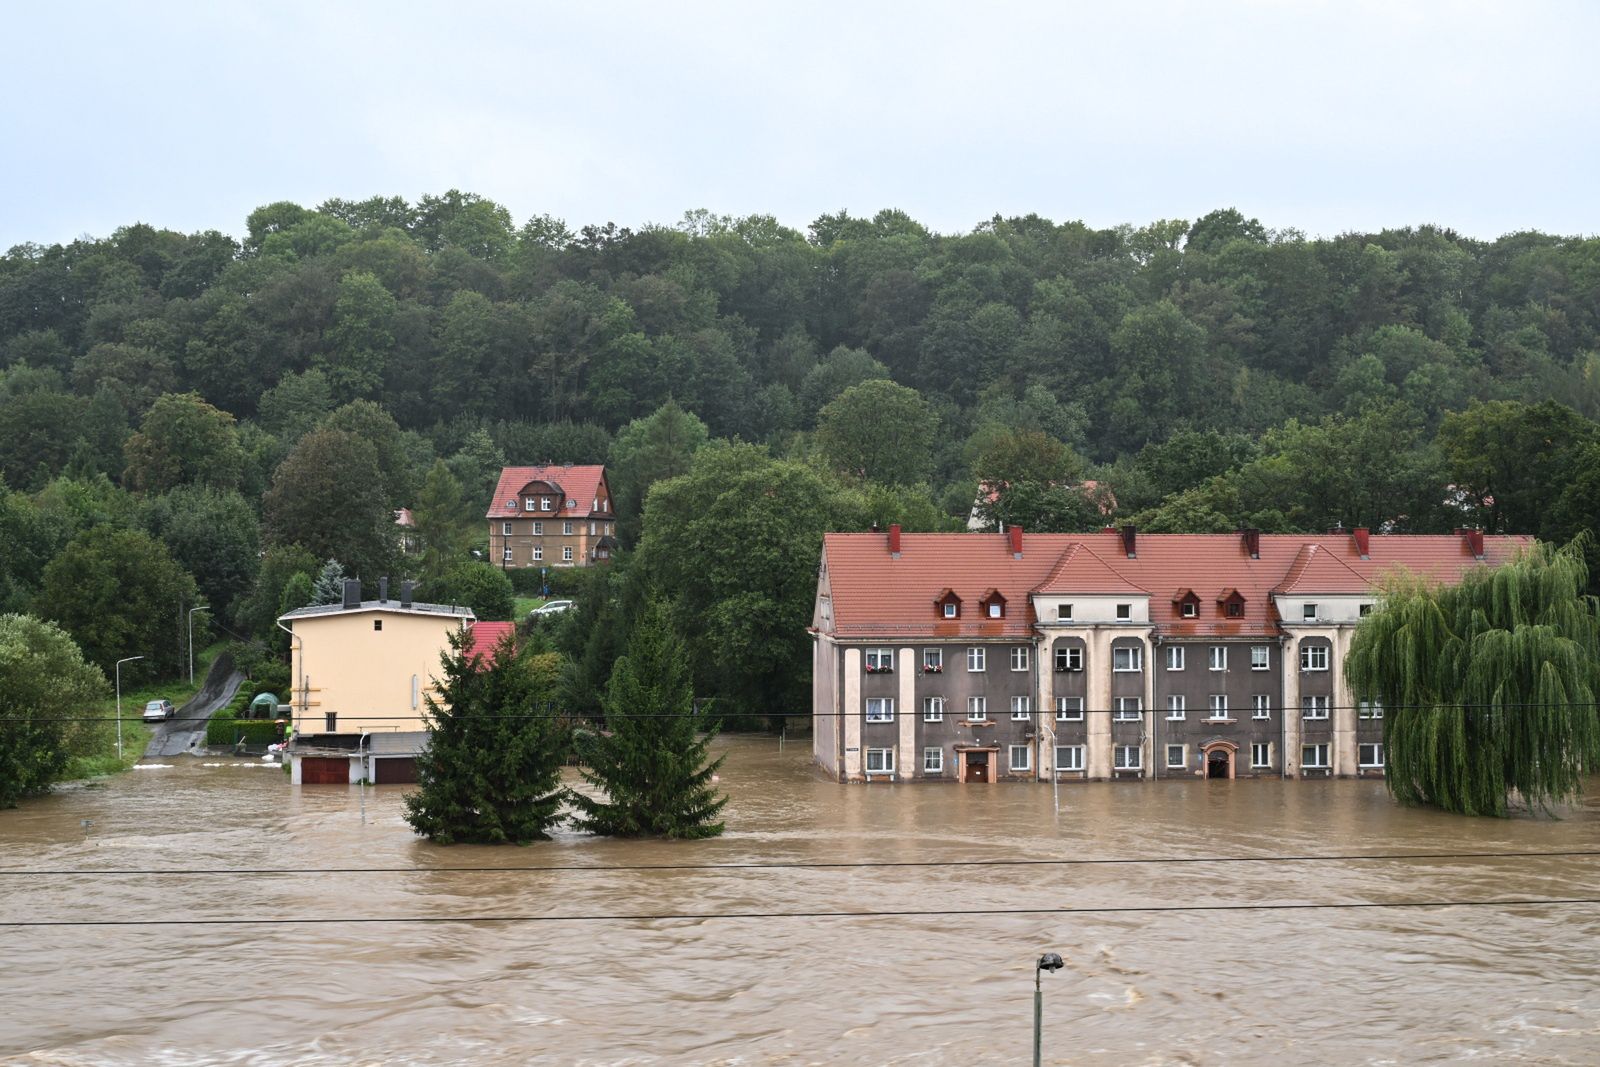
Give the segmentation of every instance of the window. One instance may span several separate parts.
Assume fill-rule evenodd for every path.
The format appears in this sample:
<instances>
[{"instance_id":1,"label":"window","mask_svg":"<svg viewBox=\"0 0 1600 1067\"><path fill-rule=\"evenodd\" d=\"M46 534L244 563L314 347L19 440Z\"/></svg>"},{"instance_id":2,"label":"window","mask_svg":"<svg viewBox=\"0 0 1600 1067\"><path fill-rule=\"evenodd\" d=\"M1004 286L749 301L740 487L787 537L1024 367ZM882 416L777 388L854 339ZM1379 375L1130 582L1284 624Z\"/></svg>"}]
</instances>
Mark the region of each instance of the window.
<instances>
[{"instance_id":1,"label":"window","mask_svg":"<svg viewBox=\"0 0 1600 1067\"><path fill-rule=\"evenodd\" d=\"M1183 618L1195 618L1198 614L1198 604L1191 600L1184 600L1180 606L1180 613Z\"/></svg>"},{"instance_id":2,"label":"window","mask_svg":"<svg viewBox=\"0 0 1600 1067\"><path fill-rule=\"evenodd\" d=\"M1057 771L1082 771L1084 767L1084 746L1057 746L1055 750L1055 765Z\"/></svg>"},{"instance_id":3,"label":"window","mask_svg":"<svg viewBox=\"0 0 1600 1067\"><path fill-rule=\"evenodd\" d=\"M1185 745L1166 745L1166 767L1170 769L1182 769L1187 766Z\"/></svg>"},{"instance_id":4,"label":"window","mask_svg":"<svg viewBox=\"0 0 1600 1067\"><path fill-rule=\"evenodd\" d=\"M1361 700L1358 704L1358 719L1383 719L1383 707L1381 702Z\"/></svg>"},{"instance_id":5,"label":"window","mask_svg":"<svg viewBox=\"0 0 1600 1067\"><path fill-rule=\"evenodd\" d=\"M577 501L574 499L568 499L566 503L567 508L571 509L577 507Z\"/></svg>"},{"instance_id":6,"label":"window","mask_svg":"<svg viewBox=\"0 0 1600 1067\"><path fill-rule=\"evenodd\" d=\"M573 522L569 520L570 521L564 521L562 533L565 535L571 535L574 531L574 526Z\"/></svg>"},{"instance_id":7,"label":"window","mask_svg":"<svg viewBox=\"0 0 1600 1067\"><path fill-rule=\"evenodd\" d=\"M1251 747L1251 767L1256 769L1269 768L1271 764L1271 743L1253 743Z\"/></svg>"},{"instance_id":8,"label":"window","mask_svg":"<svg viewBox=\"0 0 1600 1067\"><path fill-rule=\"evenodd\" d=\"M1252 718L1259 720L1270 719L1271 706L1269 694L1254 694L1252 698Z\"/></svg>"},{"instance_id":9,"label":"window","mask_svg":"<svg viewBox=\"0 0 1600 1067\"><path fill-rule=\"evenodd\" d=\"M1326 696L1304 696L1302 700L1303 718L1308 719L1327 719L1329 715L1329 708L1330 698Z\"/></svg>"},{"instance_id":10,"label":"window","mask_svg":"<svg viewBox=\"0 0 1600 1067\"><path fill-rule=\"evenodd\" d=\"M866 773L892 773L894 769L894 750L890 748L867 748L866 753Z\"/></svg>"},{"instance_id":11,"label":"window","mask_svg":"<svg viewBox=\"0 0 1600 1067\"><path fill-rule=\"evenodd\" d=\"M512 525L509 521L502 524L502 532L503 536L512 536Z\"/></svg>"},{"instance_id":12,"label":"window","mask_svg":"<svg viewBox=\"0 0 1600 1067\"><path fill-rule=\"evenodd\" d=\"M1057 607L1057 616L1058 620L1067 620L1069 621L1073 619L1073 605L1069 603L1067 604L1059 604Z\"/></svg>"},{"instance_id":13,"label":"window","mask_svg":"<svg viewBox=\"0 0 1600 1067\"><path fill-rule=\"evenodd\" d=\"M1084 699L1080 697L1056 697L1055 702L1055 717L1057 721L1082 721L1084 717Z\"/></svg>"},{"instance_id":14,"label":"window","mask_svg":"<svg viewBox=\"0 0 1600 1067\"><path fill-rule=\"evenodd\" d=\"M983 721L987 719L986 698L982 696L969 696L967 704L968 709L967 718L971 721Z\"/></svg>"},{"instance_id":15,"label":"window","mask_svg":"<svg viewBox=\"0 0 1600 1067\"><path fill-rule=\"evenodd\" d=\"M1329 766L1328 759L1329 747L1327 743L1312 744L1302 745L1301 764L1303 769L1324 769Z\"/></svg>"},{"instance_id":16,"label":"window","mask_svg":"<svg viewBox=\"0 0 1600 1067\"><path fill-rule=\"evenodd\" d=\"M947 601L942 606L943 617L949 619L953 619L957 617L958 607L955 602Z\"/></svg>"},{"instance_id":17,"label":"window","mask_svg":"<svg viewBox=\"0 0 1600 1067\"><path fill-rule=\"evenodd\" d=\"M536 536L542 536L543 532L543 525L542 521L534 521L532 524L532 533Z\"/></svg>"},{"instance_id":18,"label":"window","mask_svg":"<svg viewBox=\"0 0 1600 1067\"><path fill-rule=\"evenodd\" d=\"M987 614L989 618L999 618L1003 617L1003 604L997 601L991 601L987 606Z\"/></svg>"},{"instance_id":19,"label":"window","mask_svg":"<svg viewBox=\"0 0 1600 1067\"><path fill-rule=\"evenodd\" d=\"M563 548L562 553L563 561L572 561L574 557L574 549L569 546Z\"/></svg>"},{"instance_id":20,"label":"window","mask_svg":"<svg viewBox=\"0 0 1600 1067\"><path fill-rule=\"evenodd\" d=\"M1142 709L1142 699L1138 697L1117 697L1114 702L1114 721L1139 721Z\"/></svg>"},{"instance_id":21,"label":"window","mask_svg":"<svg viewBox=\"0 0 1600 1067\"><path fill-rule=\"evenodd\" d=\"M986 649L982 647L969 647L967 651L967 671L972 672L984 672L986 668Z\"/></svg>"},{"instance_id":22,"label":"window","mask_svg":"<svg viewBox=\"0 0 1600 1067\"><path fill-rule=\"evenodd\" d=\"M1318 605L1315 603L1304 603L1302 609L1302 618L1306 621L1315 621L1318 617Z\"/></svg>"},{"instance_id":23,"label":"window","mask_svg":"<svg viewBox=\"0 0 1600 1067\"><path fill-rule=\"evenodd\" d=\"M1031 699L1027 696L1013 696L1010 700L1011 719L1015 721L1027 721L1031 716Z\"/></svg>"},{"instance_id":24,"label":"window","mask_svg":"<svg viewBox=\"0 0 1600 1067\"><path fill-rule=\"evenodd\" d=\"M1113 670L1117 672L1136 672L1142 670L1142 646L1122 646L1113 648Z\"/></svg>"},{"instance_id":25,"label":"window","mask_svg":"<svg viewBox=\"0 0 1600 1067\"><path fill-rule=\"evenodd\" d=\"M1358 763L1361 768L1382 768L1384 764L1383 744L1379 743L1363 743L1358 746Z\"/></svg>"},{"instance_id":26,"label":"window","mask_svg":"<svg viewBox=\"0 0 1600 1067\"><path fill-rule=\"evenodd\" d=\"M936 696L923 698L923 722L942 722L944 716L945 698Z\"/></svg>"},{"instance_id":27,"label":"window","mask_svg":"<svg viewBox=\"0 0 1600 1067\"><path fill-rule=\"evenodd\" d=\"M868 698L866 702L866 713L865 718L867 722L889 722L893 720L893 710L894 702L892 698Z\"/></svg>"},{"instance_id":28,"label":"window","mask_svg":"<svg viewBox=\"0 0 1600 1067\"><path fill-rule=\"evenodd\" d=\"M509 545L503 549L503 561L510 562L513 558L513 550Z\"/></svg>"},{"instance_id":29,"label":"window","mask_svg":"<svg viewBox=\"0 0 1600 1067\"><path fill-rule=\"evenodd\" d=\"M325 713L325 731L331 733L336 732L337 728L337 713Z\"/></svg>"},{"instance_id":30,"label":"window","mask_svg":"<svg viewBox=\"0 0 1600 1067\"><path fill-rule=\"evenodd\" d=\"M1252 646L1250 652L1251 657L1250 666L1252 671L1264 671L1270 669L1270 646Z\"/></svg>"},{"instance_id":31,"label":"window","mask_svg":"<svg viewBox=\"0 0 1600 1067\"><path fill-rule=\"evenodd\" d=\"M373 631L382 631L383 627L383 620L379 619L375 619L373 622Z\"/></svg>"},{"instance_id":32,"label":"window","mask_svg":"<svg viewBox=\"0 0 1600 1067\"><path fill-rule=\"evenodd\" d=\"M1327 671L1329 664L1329 646L1319 644L1302 646L1300 655L1302 671Z\"/></svg>"},{"instance_id":33,"label":"window","mask_svg":"<svg viewBox=\"0 0 1600 1067\"><path fill-rule=\"evenodd\" d=\"M1243 602L1236 599L1230 599L1224 604L1225 615L1230 618L1242 618L1244 615L1244 606Z\"/></svg>"},{"instance_id":34,"label":"window","mask_svg":"<svg viewBox=\"0 0 1600 1067\"><path fill-rule=\"evenodd\" d=\"M941 673L943 666L942 648L924 649L922 655L923 669L925 673Z\"/></svg>"},{"instance_id":35,"label":"window","mask_svg":"<svg viewBox=\"0 0 1600 1067\"><path fill-rule=\"evenodd\" d=\"M1182 720L1186 718L1186 697L1182 695L1169 695L1166 699L1167 710L1166 717L1170 721Z\"/></svg>"},{"instance_id":36,"label":"window","mask_svg":"<svg viewBox=\"0 0 1600 1067\"><path fill-rule=\"evenodd\" d=\"M925 774L941 774L943 766L943 752L941 747L929 747L924 749L923 758L923 770Z\"/></svg>"},{"instance_id":37,"label":"window","mask_svg":"<svg viewBox=\"0 0 1600 1067\"><path fill-rule=\"evenodd\" d=\"M1029 667L1029 650L1027 646L1017 646L1010 649L1010 670L1015 671L1027 671Z\"/></svg>"},{"instance_id":38,"label":"window","mask_svg":"<svg viewBox=\"0 0 1600 1067\"><path fill-rule=\"evenodd\" d=\"M890 648L867 648L865 652L865 668L867 673L892 673L894 669L894 650Z\"/></svg>"},{"instance_id":39,"label":"window","mask_svg":"<svg viewBox=\"0 0 1600 1067\"><path fill-rule=\"evenodd\" d=\"M1116 745L1114 749L1114 769L1119 770L1139 770L1142 766L1141 751L1138 745Z\"/></svg>"},{"instance_id":40,"label":"window","mask_svg":"<svg viewBox=\"0 0 1600 1067\"><path fill-rule=\"evenodd\" d=\"M1131 604L1116 604L1116 618L1121 621L1131 620Z\"/></svg>"},{"instance_id":41,"label":"window","mask_svg":"<svg viewBox=\"0 0 1600 1067\"><path fill-rule=\"evenodd\" d=\"M532 548L532 559L535 561L541 561L543 558L543 547L537 545Z\"/></svg>"},{"instance_id":42,"label":"window","mask_svg":"<svg viewBox=\"0 0 1600 1067\"><path fill-rule=\"evenodd\" d=\"M1059 647L1054 650L1055 670L1059 672L1081 671L1083 667L1083 649L1079 647Z\"/></svg>"},{"instance_id":43,"label":"window","mask_svg":"<svg viewBox=\"0 0 1600 1067\"><path fill-rule=\"evenodd\" d=\"M1031 745L1010 745L1009 750L1009 767L1012 772L1025 772L1031 770Z\"/></svg>"},{"instance_id":44,"label":"window","mask_svg":"<svg viewBox=\"0 0 1600 1067\"><path fill-rule=\"evenodd\" d=\"M1370 603L1363 603L1358 606L1358 615L1363 618L1368 616L1372 613L1373 605Z\"/></svg>"},{"instance_id":45,"label":"window","mask_svg":"<svg viewBox=\"0 0 1600 1067\"><path fill-rule=\"evenodd\" d=\"M540 504L540 509L543 511L551 511L552 509L553 502L551 498L542 498Z\"/></svg>"},{"instance_id":46,"label":"window","mask_svg":"<svg viewBox=\"0 0 1600 1067\"><path fill-rule=\"evenodd\" d=\"M1227 646L1210 646L1208 655L1209 669L1213 671L1225 671L1227 666Z\"/></svg>"},{"instance_id":47,"label":"window","mask_svg":"<svg viewBox=\"0 0 1600 1067\"><path fill-rule=\"evenodd\" d=\"M524 509L528 512L532 512L537 510L537 503L532 497L524 500Z\"/></svg>"},{"instance_id":48,"label":"window","mask_svg":"<svg viewBox=\"0 0 1600 1067\"><path fill-rule=\"evenodd\" d=\"M1185 669L1185 650L1183 646L1177 645L1171 645L1166 647L1166 669L1170 671L1181 671Z\"/></svg>"},{"instance_id":49,"label":"window","mask_svg":"<svg viewBox=\"0 0 1600 1067\"><path fill-rule=\"evenodd\" d=\"M1213 720L1224 720L1228 718L1228 709L1227 696L1223 694L1213 694L1208 697L1209 705L1209 718Z\"/></svg>"}]
</instances>

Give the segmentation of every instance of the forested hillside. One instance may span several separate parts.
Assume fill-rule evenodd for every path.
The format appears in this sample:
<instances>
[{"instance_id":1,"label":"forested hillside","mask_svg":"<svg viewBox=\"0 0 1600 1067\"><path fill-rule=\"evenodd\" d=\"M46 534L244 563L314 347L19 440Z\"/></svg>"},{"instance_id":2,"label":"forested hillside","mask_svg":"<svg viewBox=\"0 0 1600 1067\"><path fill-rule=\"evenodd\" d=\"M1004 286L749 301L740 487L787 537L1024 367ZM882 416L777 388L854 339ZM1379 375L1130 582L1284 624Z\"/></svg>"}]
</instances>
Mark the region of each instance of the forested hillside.
<instances>
[{"instance_id":1,"label":"forested hillside","mask_svg":"<svg viewBox=\"0 0 1600 1067\"><path fill-rule=\"evenodd\" d=\"M215 231L186 235L139 224L63 246L16 246L0 262L0 608L59 620L98 663L153 636L106 624L121 582L139 572L152 603L203 597L225 622L263 635L330 558L366 579L407 570L464 599L484 581L462 567L501 463L610 462L629 553L564 634L574 677L604 678L632 598L649 585L671 597L704 671L699 687L753 703L796 698L803 683L808 590L821 530L891 520L927 530L964 522L980 477L1002 489L987 518L1061 530L1129 520L1155 530L1319 529L1337 522L1383 530L1436 530L1471 523L1565 541L1600 515L1600 240L1521 233L1485 243L1432 227L1311 240L1223 209L1199 219L1103 229L1033 217L991 220L962 235L935 235L901 212L821 216L803 234L767 218L689 213L680 224L636 231L536 217L520 226L495 202L454 191L438 197L266 205L248 216L241 241ZM400 506L416 509L421 547L402 558L389 515Z\"/></svg>"}]
</instances>

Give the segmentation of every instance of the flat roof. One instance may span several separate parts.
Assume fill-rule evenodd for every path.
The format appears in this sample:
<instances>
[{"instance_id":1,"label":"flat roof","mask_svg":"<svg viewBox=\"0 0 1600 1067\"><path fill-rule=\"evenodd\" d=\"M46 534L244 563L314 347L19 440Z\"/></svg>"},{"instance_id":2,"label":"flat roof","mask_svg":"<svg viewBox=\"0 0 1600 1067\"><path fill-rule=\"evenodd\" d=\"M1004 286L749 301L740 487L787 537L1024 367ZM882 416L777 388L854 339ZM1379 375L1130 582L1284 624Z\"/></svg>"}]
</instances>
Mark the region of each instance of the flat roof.
<instances>
[{"instance_id":1,"label":"flat roof","mask_svg":"<svg viewBox=\"0 0 1600 1067\"><path fill-rule=\"evenodd\" d=\"M280 616L280 621L372 612L455 617L475 622L475 616L470 608L462 605L447 605L418 602L403 607L399 600L392 599L385 601L362 601L359 605L346 608L339 603L303 607Z\"/></svg>"}]
</instances>

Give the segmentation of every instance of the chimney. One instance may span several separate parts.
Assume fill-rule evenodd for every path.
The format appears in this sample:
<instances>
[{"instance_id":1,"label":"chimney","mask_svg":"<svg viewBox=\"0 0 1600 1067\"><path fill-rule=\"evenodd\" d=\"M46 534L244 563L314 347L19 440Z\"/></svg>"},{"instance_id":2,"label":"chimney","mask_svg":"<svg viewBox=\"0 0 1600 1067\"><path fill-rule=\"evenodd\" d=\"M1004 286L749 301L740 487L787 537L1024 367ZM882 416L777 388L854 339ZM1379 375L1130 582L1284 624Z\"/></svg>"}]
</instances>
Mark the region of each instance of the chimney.
<instances>
[{"instance_id":1,"label":"chimney","mask_svg":"<svg viewBox=\"0 0 1600 1067\"><path fill-rule=\"evenodd\" d=\"M1342 520L1336 520L1335 524L1327 530L1327 533L1332 534L1344 534L1346 531L1342 524Z\"/></svg>"},{"instance_id":2,"label":"chimney","mask_svg":"<svg viewBox=\"0 0 1600 1067\"><path fill-rule=\"evenodd\" d=\"M1480 560L1484 559L1484 535L1481 529L1469 529L1465 531L1465 544L1476 559Z\"/></svg>"},{"instance_id":3,"label":"chimney","mask_svg":"<svg viewBox=\"0 0 1600 1067\"><path fill-rule=\"evenodd\" d=\"M1261 531L1257 528L1243 528L1241 532L1243 547L1251 559L1260 559L1260 543Z\"/></svg>"},{"instance_id":4,"label":"chimney","mask_svg":"<svg viewBox=\"0 0 1600 1067\"><path fill-rule=\"evenodd\" d=\"M409 609L412 605L414 585L415 583L411 581L402 581L400 589L400 607Z\"/></svg>"},{"instance_id":5,"label":"chimney","mask_svg":"<svg viewBox=\"0 0 1600 1067\"><path fill-rule=\"evenodd\" d=\"M1361 559L1369 559L1370 535L1369 529L1364 527L1356 527L1351 531L1354 544Z\"/></svg>"},{"instance_id":6,"label":"chimney","mask_svg":"<svg viewBox=\"0 0 1600 1067\"><path fill-rule=\"evenodd\" d=\"M378 599L380 603L388 603L388 579L386 576L379 579L379 584Z\"/></svg>"},{"instance_id":7,"label":"chimney","mask_svg":"<svg viewBox=\"0 0 1600 1067\"><path fill-rule=\"evenodd\" d=\"M345 579L343 585L343 596L342 609L348 609L358 608L361 603L361 583L359 579Z\"/></svg>"},{"instance_id":8,"label":"chimney","mask_svg":"<svg viewBox=\"0 0 1600 1067\"><path fill-rule=\"evenodd\" d=\"M1136 558L1136 541L1137 527L1133 525L1123 525L1120 532L1123 549L1127 558Z\"/></svg>"},{"instance_id":9,"label":"chimney","mask_svg":"<svg viewBox=\"0 0 1600 1067\"><path fill-rule=\"evenodd\" d=\"M888 529L888 547L892 558L897 559L901 557L901 528L900 524L891 524Z\"/></svg>"},{"instance_id":10,"label":"chimney","mask_svg":"<svg viewBox=\"0 0 1600 1067\"><path fill-rule=\"evenodd\" d=\"M1018 525L1012 525L1009 530L1010 547L1014 559L1022 560L1024 527Z\"/></svg>"}]
</instances>

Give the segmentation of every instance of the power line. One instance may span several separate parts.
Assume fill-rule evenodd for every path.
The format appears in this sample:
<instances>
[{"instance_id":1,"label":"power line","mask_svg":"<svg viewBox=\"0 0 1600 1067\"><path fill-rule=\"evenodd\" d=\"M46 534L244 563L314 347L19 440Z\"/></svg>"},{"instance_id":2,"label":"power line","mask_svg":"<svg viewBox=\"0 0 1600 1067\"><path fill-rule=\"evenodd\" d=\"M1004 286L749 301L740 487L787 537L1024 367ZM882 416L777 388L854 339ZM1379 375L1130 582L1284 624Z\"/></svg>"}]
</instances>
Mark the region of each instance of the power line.
<instances>
[{"instance_id":1,"label":"power line","mask_svg":"<svg viewBox=\"0 0 1600 1067\"><path fill-rule=\"evenodd\" d=\"M857 911L642 913L559 915L376 916L259 918L255 917L209 918L30 920L0 921L0 928L132 927L179 926L254 926L392 924L523 924L577 922L696 921L730 920L902 918L1200 913L1386 909L1434 909L1484 907L1551 907L1600 905L1600 896L1540 899L1326 902L1037 908L920 909Z\"/></svg>"},{"instance_id":2,"label":"power line","mask_svg":"<svg viewBox=\"0 0 1600 1067\"><path fill-rule=\"evenodd\" d=\"M42 869L0 868L0 876L77 877L166 876L252 876L348 874L431 874L446 873L487 874L565 872L603 873L667 871L822 870L918 868L970 868L1279 863L1352 862L1391 862L1457 860L1583 859L1600 858L1600 849L1524 852L1458 852L1198 857L1135 857L960 860L746 862L714 864L545 865L423 867L214 868Z\"/></svg>"}]
</instances>

